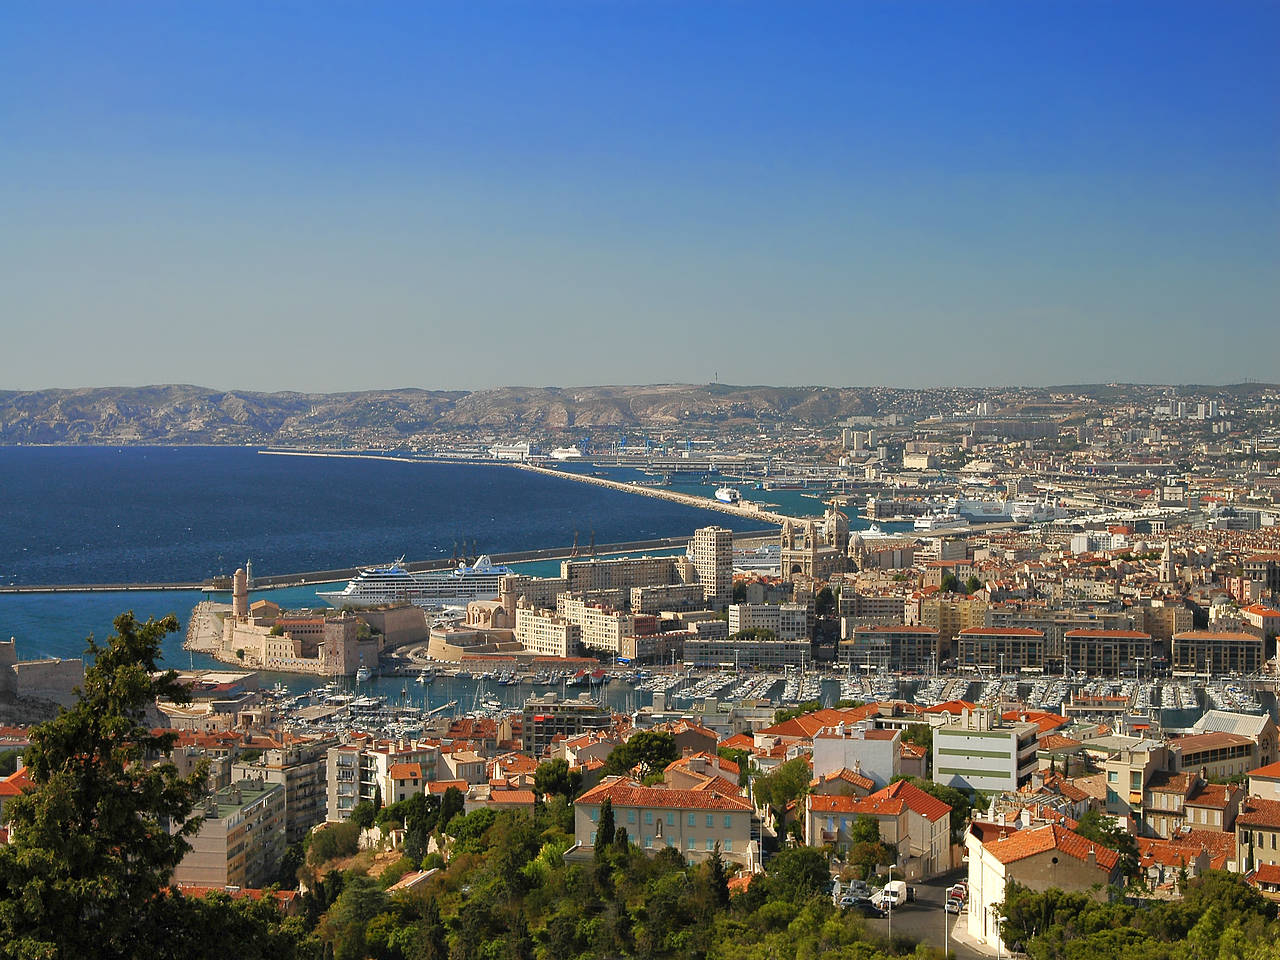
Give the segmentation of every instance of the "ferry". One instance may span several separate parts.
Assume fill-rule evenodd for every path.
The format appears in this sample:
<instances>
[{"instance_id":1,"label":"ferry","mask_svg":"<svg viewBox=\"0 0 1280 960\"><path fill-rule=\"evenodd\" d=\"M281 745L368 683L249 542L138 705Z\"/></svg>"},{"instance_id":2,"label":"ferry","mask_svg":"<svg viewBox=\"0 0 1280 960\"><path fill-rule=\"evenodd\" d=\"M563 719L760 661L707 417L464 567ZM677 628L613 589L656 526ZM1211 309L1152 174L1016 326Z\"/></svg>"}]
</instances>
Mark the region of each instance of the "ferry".
<instances>
[{"instance_id":1,"label":"ferry","mask_svg":"<svg viewBox=\"0 0 1280 960\"><path fill-rule=\"evenodd\" d=\"M472 600L497 599L499 579L514 572L509 566L497 565L486 555L479 558L474 565L461 564L451 570L412 573L405 567L403 558L387 566L363 568L341 591L316 592L318 596L336 609L347 606L362 608L407 602L429 609L463 607Z\"/></svg>"},{"instance_id":2,"label":"ferry","mask_svg":"<svg viewBox=\"0 0 1280 960\"><path fill-rule=\"evenodd\" d=\"M715 490L715 498L723 503L732 504L736 504L740 502L741 498L739 491L735 488L727 486L721 486Z\"/></svg>"},{"instance_id":3,"label":"ferry","mask_svg":"<svg viewBox=\"0 0 1280 960\"><path fill-rule=\"evenodd\" d=\"M914 529L924 531L959 528L964 528L970 526L969 520L957 514L948 512L946 513L930 513L916 519L914 523Z\"/></svg>"}]
</instances>

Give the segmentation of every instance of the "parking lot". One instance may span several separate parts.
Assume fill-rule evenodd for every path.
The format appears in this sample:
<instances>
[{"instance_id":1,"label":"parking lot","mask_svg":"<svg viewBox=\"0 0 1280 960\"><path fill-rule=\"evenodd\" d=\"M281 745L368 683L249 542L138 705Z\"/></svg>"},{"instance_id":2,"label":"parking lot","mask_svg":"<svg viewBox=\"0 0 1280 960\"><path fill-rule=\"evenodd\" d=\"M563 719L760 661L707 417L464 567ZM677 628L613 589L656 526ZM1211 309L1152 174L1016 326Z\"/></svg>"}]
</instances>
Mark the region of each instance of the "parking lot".
<instances>
[{"instance_id":1,"label":"parking lot","mask_svg":"<svg viewBox=\"0 0 1280 960\"><path fill-rule=\"evenodd\" d=\"M947 888L959 880L966 879L966 870L958 870L926 883L916 882L911 884L915 890L916 899L904 906L893 908L891 919L865 920L868 929L877 934L886 935L891 923L893 936L905 936L941 949L944 945L944 933L948 924L953 925L965 915L946 914L944 910L945 895ZM989 956L965 944L958 944L951 938L948 945L953 955L962 960L976 960Z\"/></svg>"}]
</instances>

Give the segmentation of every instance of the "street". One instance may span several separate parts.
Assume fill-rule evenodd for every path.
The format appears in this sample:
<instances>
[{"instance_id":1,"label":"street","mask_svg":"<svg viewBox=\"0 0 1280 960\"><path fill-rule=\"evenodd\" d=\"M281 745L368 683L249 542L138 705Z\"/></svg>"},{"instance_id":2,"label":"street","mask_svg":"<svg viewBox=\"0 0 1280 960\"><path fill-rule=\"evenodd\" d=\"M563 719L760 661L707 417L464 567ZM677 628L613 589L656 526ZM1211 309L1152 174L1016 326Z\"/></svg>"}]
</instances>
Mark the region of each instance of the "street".
<instances>
[{"instance_id":1,"label":"street","mask_svg":"<svg viewBox=\"0 0 1280 960\"><path fill-rule=\"evenodd\" d=\"M953 925L965 915L946 914L943 908L947 887L967 877L966 869L959 869L927 882L917 882L910 884L915 888L916 899L902 907L894 908L891 920L865 920L868 930L880 935L886 935L891 924L894 936L905 936L941 949L944 945L944 926ZM979 951L966 944L957 944L954 938L950 938L948 945L952 955L962 960L985 960L989 955Z\"/></svg>"}]
</instances>

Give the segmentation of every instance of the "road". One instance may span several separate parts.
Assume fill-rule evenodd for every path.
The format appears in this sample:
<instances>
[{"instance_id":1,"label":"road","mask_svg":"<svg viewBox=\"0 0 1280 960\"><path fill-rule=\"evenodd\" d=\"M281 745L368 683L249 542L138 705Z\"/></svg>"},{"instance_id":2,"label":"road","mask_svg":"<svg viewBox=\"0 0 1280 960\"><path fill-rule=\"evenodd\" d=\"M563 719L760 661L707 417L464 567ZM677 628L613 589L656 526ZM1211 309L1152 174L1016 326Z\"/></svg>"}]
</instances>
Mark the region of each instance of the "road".
<instances>
[{"instance_id":1,"label":"road","mask_svg":"<svg viewBox=\"0 0 1280 960\"><path fill-rule=\"evenodd\" d=\"M943 908L947 888L968 875L964 868L925 883L919 882L912 883L916 893L916 900L893 910L891 923L894 937L904 936L940 949L944 947L944 924L954 925L959 918L953 914L946 914ZM953 937L948 944L951 954L959 960L986 960L990 956L965 944L958 944ZM869 931L878 935L887 935L890 919L878 920L866 919L865 923Z\"/></svg>"}]
</instances>

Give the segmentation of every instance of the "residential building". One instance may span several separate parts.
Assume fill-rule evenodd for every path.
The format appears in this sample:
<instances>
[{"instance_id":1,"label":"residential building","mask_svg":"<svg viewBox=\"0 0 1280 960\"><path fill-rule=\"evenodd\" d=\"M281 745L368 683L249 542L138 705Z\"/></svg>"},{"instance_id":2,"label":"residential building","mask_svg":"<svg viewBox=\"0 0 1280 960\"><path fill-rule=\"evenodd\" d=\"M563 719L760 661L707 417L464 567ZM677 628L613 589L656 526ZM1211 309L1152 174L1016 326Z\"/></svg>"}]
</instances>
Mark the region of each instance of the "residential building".
<instances>
[{"instance_id":1,"label":"residential building","mask_svg":"<svg viewBox=\"0 0 1280 960\"><path fill-rule=\"evenodd\" d=\"M221 887L229 886L261 887L272 881L278 869L286 844L285 808L286 792L284 785L256 778L238 781L210 796L195 813L203 817L199 830L189 841L192 847L175 870L172 878L174 883Z\"/></svg>"},{"instance_id":2,"label":"residential building","mask_svg":"<svg viewBox=\"0 0 1280 960\"><path fill-rule=\"evenodd\" d=\"M733 551L732 531L716 526L697 529L689 545L688 556L697 572L698 582L702 584L705 605L715 610L723 610L732 597Z\"/></svg>"},{"instance_id":3,"label":"residential building","mask_svg":"<svg viewBox=\"0 0 1280 960\"><path fill-rule=\"evenodd\" d=\"M961 630L957 637L957 665L963 668L972 668L998 670L1002 675L1028 669L1041 670L1044 665L1045 638L1041 631L1028 628L1014 627L993 628L980 627Z\"/></svg>"},{"instance_id":4,"label":"residential building","mask_svg":"<svg viewBox=\"0 0 1280 960\"><path fill-rule=\"evenodd\" d=\"M788 640L761 640L741 638L715 638L685 635L683 646L683 662L688 666L699 668L761 669L778 670L788 667L801 667L812 661L812 644L808 639Z\"/></svg>"},{"instance_id":5,"label":"residential building","mask_svg":"<svg viewBox=\"0 0 1280 960\"><path fill-rule=\"evenodd\" d=\"M522 644L526 651L537 655L562 658L576 655L581 642L582 626L562 616L553 610L528 606L519 601L515 611L515 639Z\"/></svg>"},{"instance_id":6,"label":"residential building","mask_svg":"<svg viewBox=\"0 0 1280 960\"><path fill-rule=\"evenodd\" d=\"M990 947L1002 948L999 942L1000 905L1005 901L1007 883L1013 881L1038 893L1051 888L1080 893L1102 901L1109 895L1108 888L1121 883L1123 879L1117 853L1079 835L1058 823L1011 831L997 831L994 839L982 841L979 830L972 826L966 837L969 864L968 877L969 897L966 920L968 936Z\"/></svg>"},{"instance_id":7,"label":"residential building","mask_svg":"<svg viewBox=\"0 0 1280 960\"><path fill-rule=\"evenodd\" d=\"M1249 796L1242 802L1235 823L1237 842L1237 862L1244 873L1265 864L1273 867L1280 864L1280 801L1270 800Z\"/></svg>"},{"instance_id":8,"label":"residential building","mask_svg":"<svg viewBox=\"0 0 1280 960\"><path fill-rule=\"evenodd\" d=\"M1255 674L1262 670L1266 657L1266 645L1262 635L1237 631L1193 630L1175 634L1172 641L1172 665L1175 673L1192 674Z\"/></svg>"},{"instance_id":9,"label":"residential building","mask_svg":"<svg viewBox=\"0 0 1280 960\"><path fill-rule=\"evenodd\" d=\"M633 587L630 592L630 609L633 614L655 614L665 611L683 612L705 609L704 586L699 583L678 583Z\"/></svg>"},{"instance_id":10,"label":"residential building","mask_svg":"<svg viewBox=\"0 0 1280 960\"><path fill-rule=\"evenodd\" d=\"M1123 672L1139 670L1145 663L1149 672L1154 649L1152 635L1140 631L1101 629L1075 629L1064 632L1064 652L1068 670L1075 672L1084 671L1090 676L1120 676Z\"/></svg>"},{"instance_id":11,"label":"residential building","mask_svg":"<svg viewBox=\"0 0 1280 960\"><path fill-rule=\"evenodd\" d=\"M808 606L802 603L766 604L737 603L729 606L728 611L729 621L728 628L730 636L747 631L768 630L779 640L790 641L808 639Z\"/></svg>"},{"instance_id":12,"label":"residential building","mask_svg":"<svg viewBox=\"0 0 1280 960\"><path fill-rule=\"evenodd\" d=\"M850 770L870 779L879 787L887 786L901 770L901 731L894 729L877 729L872 722L864 721L848 724L842 722L819 730L813 736L812 764L814 776L819 778L841 770Z\"/></svg>"},{"instance_id":13,"label":"residential building","mask_svg":"<svg viewBox=\"0 0 1280 960\"><path fill-rule=\"evenodd\" d=\"M235 763L231 765L231 779L242 780L260 777L269 783L281 783L285 790L285 818L286 840L291 844L301 841L312 827L326 820L327 802L327 783L326 764L328 750L336 744L332 738L303 740L286 734L283 745L267 748L259 759L252 763Z\"/></svg>"},{"instance_id":14,"label":"residential building","mask_svg":"<svg viewBox=\"0 0 1280 960\"><path fill-rule=\"evenodd\" d=\"M523 706L522 750L536 759L541 759L556 739L594 731L605 731L612 727L612 715L608 706L583 695L576 699L561 699L557 693L548 693L541 696L530 697Z\"/></svg>"},{"instance_id":15,"label":"residential building","mask_svg":"<svg viewBox=\"0 0 1280 960\"><path fill-rule=\"evenodd\" d=\"M1258 765L1257 743L1245 736L1231 733L1210 732L1174 738L1168 744L1172 762L1177 770L1197 772L1207 778L1226 778L1245 773Z\"/></svg>"},{"instance_id":16,"label":"residential building","mask_svg":"<svg viewBox=\"0 0 1280 960\"><path fill-rule=\"evenodd\" d=\"M837 658L841 666L867 671L929 674L937 671L939 657L939 636L936 630L923 627L898 624L875 624L855 627L838 645ZM842 632L847 629L849 622L847 617L842 623Z\"/></svg>"},{"instance_id":17,"label":"residential building","mask_svg":"<svg viewBox=\"0 0 1280 960\"><path fill-rule=\"evenodd\" d=\"M745 797L722 794L713 789L668 789L644 786L625 777L608 777L574 802L576 846L584 851L594 849L602 804L607 797L610 801L616 826L626 829L632 842L649 854L664 848L675 848L688 860L709 858L718 845L724 860L755 869L759 859L758 843L753 832L754 807Z\"/></svg>"},{"instance_id":18,"label":"residential building","mask_svg":"<svg viewBox=\"0 0 1280 960\"><path fill-rule=\"evenodd\" d=\"M933 733L934 765L933 780L941 784L991 792L1017 790L1037 769L1038 724L1031 722L1005 722L992 709L963 709L958 719L935 728Z\"/></svg>"}]
</instances>

